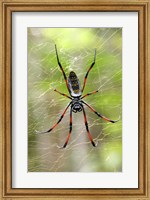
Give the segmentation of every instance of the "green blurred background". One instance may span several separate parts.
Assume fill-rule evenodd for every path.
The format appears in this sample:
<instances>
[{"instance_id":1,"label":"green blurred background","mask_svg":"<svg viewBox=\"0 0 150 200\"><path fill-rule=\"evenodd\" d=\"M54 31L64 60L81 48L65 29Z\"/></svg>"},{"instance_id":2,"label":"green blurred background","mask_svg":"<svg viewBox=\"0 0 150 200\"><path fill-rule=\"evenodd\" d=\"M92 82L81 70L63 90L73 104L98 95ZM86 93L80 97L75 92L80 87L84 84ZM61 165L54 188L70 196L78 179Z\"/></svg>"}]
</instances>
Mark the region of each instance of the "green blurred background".
<instances>
[{"instance_id":1,"label":"green blurred background","mask_svg":"<svg viewBox=\"0 0 150 200\"><path fill-rule=\"evenodd\" d=\"M118 172L122 171L122 81L122 28L28 28L28 171L33 172ZM54 45L57 44L58 53L62 65L68 77L70 71L72 70L77 74L82 85L85 74L93 60L95 47L97 52L96 62L88 77L87 83L83 94L99 89L98 93L85 98L84 100L103 115L113 120L120 118L119 122L113 124L103 120L93 113L86 107L87 118L90 130L94 141L98 141L98 145L95 149L90 142L85 127L84 122L83 113L73 113L73 128L71 137L68 145L66 149L58 149L57 145L62 146L66 139L69 129L69 110L59 125L49 134L35 134L35 130L41 131L49 129L56 122L70 100L54 92L55 88L61 92L68 94L62 74L57 63Z\"/></svg>"}]
</instances>

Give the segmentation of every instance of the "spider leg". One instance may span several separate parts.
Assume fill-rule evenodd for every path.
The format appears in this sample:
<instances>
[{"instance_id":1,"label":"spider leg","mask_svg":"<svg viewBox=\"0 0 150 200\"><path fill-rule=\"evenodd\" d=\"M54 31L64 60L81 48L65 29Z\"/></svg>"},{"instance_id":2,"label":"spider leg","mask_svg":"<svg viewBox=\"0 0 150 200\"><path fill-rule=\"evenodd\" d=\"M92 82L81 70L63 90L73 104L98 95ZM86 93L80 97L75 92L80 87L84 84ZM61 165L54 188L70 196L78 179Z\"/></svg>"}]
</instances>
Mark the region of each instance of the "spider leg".
<instances>
[{"instance_id":1,"label":"spider leg","mask_svg":"<svg viewBox=\"0 0 150 200\"><path fill-rule=\"evenodd\" d=\"M96 147L97 145L93 140L89 130L87 120L85 111L84 107L82 107L83 109L84 121L87 132L90 140L93 146Z\"/></svg>"},{"instance_id":2,"label":"spider leg","mask_svg":"<svg viewBox=\"0 0 150 200\"><path fill-rule=\"evenodd\" d=\"M57 47L55 43L55 48L57 60L59 66L63 74L66 84L68 90L69 90L68 85L68 81L65 73L61 64L59 60L58 52L57 51Z\"/></svg>"},{"instance_id":3,"label":"spider leg","mask_svg":"<svg viewBox=\"0 0 150 200\"><path fill-rule=\"evenodd\" d=\"M72 98L65 94L60 92L59 91L55 89L54 91L68 98L72 100Z\"/></svg>"},{"instance_id":4,"label":"spider leg","mask_svg":"<svg viewBox=\"0 0 150 200\"><path fill-rule=\"evenodd\" d=\"M65 148L67 145L71 135L72 129L72 109L70 109L70 125L69 123L70 128L69 131L65 144L61 147L58 146L58 148Z\"/></svg>"},{"instance_id":5,"label":"spider leg","mask_svg":"<svg viewBox=\"0 0 150 200\"><path fill-rule=\"evenodd\" d=\"M36 131L37 134L49 133L50 132L60 123L64 116L67 110L71 104L71 102L70 102L65 109L63 113L60 117L58 121L56 121L58 122L54 124L49 130L41 132Z\"/></svg>"},{"instance_id":6,"label":"spider leg","mask_svg":"<svg viewBox=\"0 0 150 200\"><path fill-rule=\"evenodd\" d=\"M86 105L88 107L89 107L90 110L96 114L96 115L109 122L116 123L118 121L119 121L119 119L117 120L112 120L108 118L107 118L104 116L100 114L94 109L89 105L83 101L81 102Z\"/></svg>"},{"instance_id":7,"label":"spider leg","mask_svg":"<svg viewBox=\"0 0 150 200\"><path fill-rule=\"evenodd\" d=\"M93 67L95 63L96 57L96 48L94 54L94 58L93 62L87 72L84 78L84 81L83 86L81 91L83 92L84 88L85 87L87 78L90 71Z\"/></svg>"},{"instance_id":8,"label":"spider leg","mask_svg":"<svg viewBox=\"0 0 150 200\"><path fill-rule=\"evenodd\" d=\"M85 98L85 97L96 93L100 90L98 90L88 93L81 97L81 99Z\"/></svg>"}]
</instances>

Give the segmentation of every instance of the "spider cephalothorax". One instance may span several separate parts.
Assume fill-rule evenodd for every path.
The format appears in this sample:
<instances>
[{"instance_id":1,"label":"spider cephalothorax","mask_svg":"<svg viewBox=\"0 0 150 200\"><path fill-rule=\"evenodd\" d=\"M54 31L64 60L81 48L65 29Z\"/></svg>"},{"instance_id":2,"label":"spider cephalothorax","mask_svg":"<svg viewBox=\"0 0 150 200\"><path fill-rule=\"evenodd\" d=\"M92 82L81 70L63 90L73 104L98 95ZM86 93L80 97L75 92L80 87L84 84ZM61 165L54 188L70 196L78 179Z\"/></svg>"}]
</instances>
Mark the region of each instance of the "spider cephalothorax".
<instances>
[{"instance_id":1,"label":"spider cephalothorax","mask_svg":"<svg viewBox=\"0 0 150 200\"><path fill-rule=\"evenodd\" d=\"M79 112L83 111L82 110L82 106L83 108L82 103L82 101L78 99L80 98L74 98L72 101L71 108L74 113Z\"/></svg>"},{"instance_id":2,"label":"spider cephalothorax","mask_svg":"<svg viewBox=\"0 0 150 200\"><path fill-rule=\"evenodd\" d=\"M36 132L39 133L46 133L50 132L60 123L66 112L69 107L71 107L70 110L70 127L68 135L65 144L60 148L64 148L67 146L72 130L72 112L76 113L79 112L83 111L84 121L87 132L90 140L93 146L96 147L97 144L93 141L92 137L89 130L87 120L85 111L84 106L85 105L93 112L99 117L109 122L116 123L118 120L115 121L108 118L107 118L99 113L93 108L84 101L82 99L86 97L87 96L94 94L98 92L98 90L88 93L82 96L88 75L93 66L94 66L96 58L96 51L95 49L94 59L84 78L84 81L82 89L81 88L79 80L75 72L71 71L69 75L68 80L62 66L59 60L57 49L55 44L56 55L58 64L63 74L66 85L69 92L70 96L66 94L60 92L55 89L54 91L70 99L71 100L69 104L67 106L57 122L57 123L54 124L49 130L41 132Z\"/></svg>"}]
</instances>

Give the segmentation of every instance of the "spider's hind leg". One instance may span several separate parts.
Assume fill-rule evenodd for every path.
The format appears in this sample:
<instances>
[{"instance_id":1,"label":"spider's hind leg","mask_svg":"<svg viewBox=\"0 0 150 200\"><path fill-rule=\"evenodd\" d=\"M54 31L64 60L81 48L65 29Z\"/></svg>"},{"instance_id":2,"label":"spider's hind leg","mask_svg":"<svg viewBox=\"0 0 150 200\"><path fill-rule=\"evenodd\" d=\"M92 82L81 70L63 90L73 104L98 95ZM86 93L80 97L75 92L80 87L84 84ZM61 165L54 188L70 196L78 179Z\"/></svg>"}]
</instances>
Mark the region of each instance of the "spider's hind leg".
<instances>
[{"instance_id":1,"label":"spider's hind leg","mask_svg":"<svg viewBox=\"0 0 150 200\"><path fill-rule=\"evenodd\" d=\"M57 48L56 43L55 46L55 50L56 54L57 62L61 70L64 77L64 81L65 80L68 91L69 91L68 85L68 81L66 75L62 66L59 59Z\"/></svg>"},{"instance_id":2,"label":"spider's hind leg","mask_svg":"<svg viewBox=\"0 0 150 200\"><path fill-rule=\"evenodd\" d=\"M96 48L94 54L94 59L90 67L86 73L85 78L84 76L84 81L83 86L81 91L83 92L85 87L88 75L90 71L93 67L95 65L96 55Z\"/></svg>"}]
</instances>

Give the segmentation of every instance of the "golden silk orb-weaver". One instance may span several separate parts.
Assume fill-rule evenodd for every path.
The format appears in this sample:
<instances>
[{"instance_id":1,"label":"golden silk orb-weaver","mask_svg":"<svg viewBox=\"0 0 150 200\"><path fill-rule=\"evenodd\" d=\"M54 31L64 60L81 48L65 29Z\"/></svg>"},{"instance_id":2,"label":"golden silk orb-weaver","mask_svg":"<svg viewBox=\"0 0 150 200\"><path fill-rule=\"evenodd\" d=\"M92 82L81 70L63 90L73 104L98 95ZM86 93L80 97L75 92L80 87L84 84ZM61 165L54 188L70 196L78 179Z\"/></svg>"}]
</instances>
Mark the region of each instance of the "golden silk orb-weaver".
<instances>
[{"instance_id":1,"label":"golden silk orb-weaver","mask_svg":"<svg viewBox=\"0 0 150 200\"><path fill-rule=\"evenodd\" d=\"M65 83L66 81L66 86L70 95L69 97L67 94L62 93L55 89L54 91L70 99L71 100L69 104L67 106L57 122L49 129L45 131L40 132L36 131L36 133L42 134L51 132L61 121L65 115L65 114L69 107L70 107L70 117L69 132L65 142L63 146L58 148L65 148L67 145L71 135L72 129L72 112L76 113L79 112L83 111L84 121L87 133L92 145L95 147L97 146L97 143L94 142L88 126L88 124L86 114L84 107L85 106L86 106L99 117L109 122L114 123L118 121L119 120L112 120L104 116L97 112L97 111L84 101L82 100L86 97L90 95L94 94L98 92L98 90L82 95L83 92L86 85L87 78L90 71L93 67L95 63L96 59L96 48L94 54L94 59L88 70L85 75L84 80L84 82L82 88L81 87L80 82L75 72L71 71L69 75L68 80L67 78L63 68L60 62L56 45L55 46L56 56L58 64L61 70L64 77Z\"/></svg>"}]
</instances>

